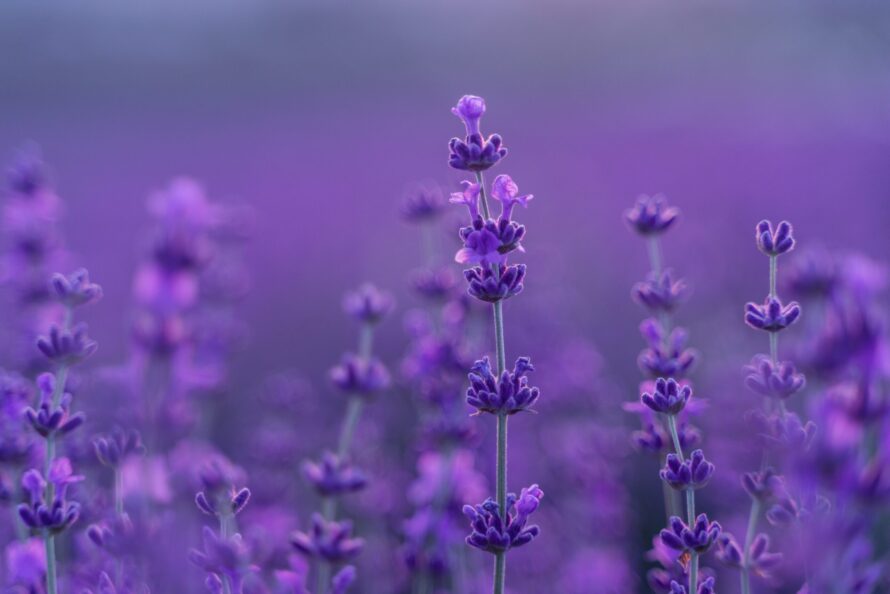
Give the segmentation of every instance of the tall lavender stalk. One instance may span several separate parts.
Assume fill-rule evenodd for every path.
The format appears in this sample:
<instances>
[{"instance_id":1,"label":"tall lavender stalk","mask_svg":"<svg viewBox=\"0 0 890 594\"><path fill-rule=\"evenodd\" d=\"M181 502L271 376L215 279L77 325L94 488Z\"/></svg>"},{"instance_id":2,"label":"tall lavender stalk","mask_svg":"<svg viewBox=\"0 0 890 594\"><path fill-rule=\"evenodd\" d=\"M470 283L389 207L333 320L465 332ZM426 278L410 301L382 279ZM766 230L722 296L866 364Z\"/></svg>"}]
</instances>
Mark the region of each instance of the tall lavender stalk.
<instances>
[{"instance_id":1,"label":"tall lavender stalk","mask_svg":"<svg viewBox=\"0 0 890 594\"><path fill-rule=\"evenodd\" d=\"M777 293L778 257L791 251L795 245L791 225L785 220L774 228L770 221L762 221L756 226L755 239L759 250L769 257L769 292L763 304L747 303L745 311L745 321L750 327L767 332L769 337L769 355L756 355L747 369L746 385L754 392L763 397L763 407L752 417L763 425L763 434L769 436L771 442L779 444L790 441L803 443L811 440L814 427L811 423L803 424L795 414L786 410L785 401L805 387L805 379L790 361L778 361L778 334L800 318L801 310L796 302L783 304ZM757 533L759 520L764 510L771 518L786 505L796 505L788 493L784 481L770 464L769 450L763 450L760 470L743 475L743 486L752 499L743 546L727 533L721 539L719 556L725 563L740 570L741 594L750 594L752 572L766 577L782 561L782 555L769 550L769 538L765 533ZM766 506L777 506L766 511Z\"/></svg>"},{"instance_id":2,"label":"tall lavender stalk","mask_svg":"<svg viewBox=\"0 0 890 594\"><path fill-rule=\"evenodd\" d=\"M354 578L354 568L346 565L331 581L332 567L355 557L363 549L363 539L352 537L352 524L348 520L336 521L338 501L341 496L364 489L367 481L364 474L351 463L351 451L356 429L365 404L374 396L389 387L390 376L386 368L373 354L373 335L376 325L386 317L393 307L392 297L371 285L365 285L357 291L347 294L343 302L345 312L360 323L358 354L346 353L339 364L330 371L332 384L347 396L347 406L338 439L336 452L324 452L319 462L309 461L303 465L304 476L322 498L322 513L313 515L311 531L293 534L291 544L303 555L316 560L316 594L327 594L335 584L351 583Z\"/></svg>"},{"instance_id":3,"label":"tall lavender stalk","mask_svg":"<svg viewBox=\"0 0 890 594\"><path fill-rule=\"evenodd\" d=\"M634 299L652 313L653 317L641 323L641 330L649 345L638 357L639 368L651 379L643 384L640 404L626 407L641 414L644 430L634 433L634 441L638 448L660 454L668 450L660 476L666 488L665 505L669 511L668 528L661 531L656 546L659 559L664 559L664 569L650 571L649 580L654 589L675 594L713 594L714 578L699 581L700 556L712 548L722 529L717 522L710 522L705 514L696 515L696 491L709 483L715 467L706 460L701 449L694 450L688 458L683 451L699 441L698 433L685 421L692 407L692 386L683 378L695 360L694 352L686 348L686 331L679 327L672 327L672 313L686 295L685 282L674 279L670 270L663 269L659 238L675 221L679 213L660 196L641 196L634 207L624 215L631 227L647 241L651 270L647 280L636 285L633 290ZM686 517L685 522L678 514L681 506L672 493L684 493ZM681 567L683 571L677 574L676 567Z\"/></svg>"},{"instance_id":4,"label":"tall lavender stalk","mask_svg":"<svg viewBox=\"0 0 890 594\"><path fill-rule=\"evenodd\" d=\"M475 172L475 180L464 181L465 191L452 195L451 202L466 205L470 216L470 225L462 228L459 233L464 245L456 254L456 262L476 265L464 272L470 295L492 305L496 367L494 373L488 358L476 361L469 375L468 403L477 410L477 414L488 413L497 417L496 498L475 506L466 506L463 511L471 521L472 533L466 538L469 545L494 554L493 593L504 594L507 550L529 543L539 534L538 525L527 526L528 519L538 506L544 493L536 484L524 489L519 496L507 492L507 436L509 415L529 410L539 397L539 390L528 385L527 373L534 370L528 357L519 357L512 370L507 370L504 331L503 301L521 292L526 271L525 265L508 265L506 261L508 253L523 249L520 243L525 234L525 227L510 219L516 204L526 207L532 196L519 194L518 187L508 175L498 175L492 184L491 196L501 204L501 213L497 220L492 218L485 191L484 172L508 154L499 135L482 136L479 125L486 106L482 98L468 95L461 98L452 112L465 123L466 139L452 138L449 145L451 166L456 169Z\"/></svg>"},{"instance_id":5,"label":"tall lavender stalk","mask_svg":"<svg viewBox=\"0 0 890 594\"><path fill-rule=\"evenodd\" d=\"M80 516L80 504L66 500L67 489L72 484L83 480L82 476L74 475L70 462L67 458L57 458L57 439L64 437L82 425L85 419L83 413L70 413L72 395L67 391L70 368L93 354L98 345L89 338L85 324L73 325L74 308L97 301L102 295L101 287L90 282L87 271L81 269L68 276L57 274L51 280L52 295L65 309L63 326L52 326L48 336L38 339L37 348L55 367L55 373L46 373L37 378L41 399L37 409L30 408L25 411L25 416L32 427L44 440L45 448L43 473L36 469L27 470L22 479L22 484L30 499L29 503L20 505L18 509L22 521L30 528L40 533L44 542L46 558L46 594L58 594L57 565L55 537L68 529Z\"/></svg>"}]
</instances>

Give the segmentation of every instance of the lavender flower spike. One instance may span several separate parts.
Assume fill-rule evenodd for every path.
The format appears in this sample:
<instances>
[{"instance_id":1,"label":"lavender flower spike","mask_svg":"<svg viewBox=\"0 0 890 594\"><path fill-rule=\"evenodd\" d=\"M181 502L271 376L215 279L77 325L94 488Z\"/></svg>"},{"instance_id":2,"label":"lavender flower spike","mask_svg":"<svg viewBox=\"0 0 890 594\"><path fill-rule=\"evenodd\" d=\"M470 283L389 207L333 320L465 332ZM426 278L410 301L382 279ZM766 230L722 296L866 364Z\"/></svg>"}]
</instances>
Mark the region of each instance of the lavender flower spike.
<instances>
[{"instance_id":1,"label":"lavender flower spike","mask_svg":"<svg viewBox=\"0 0 890 594\"><path fill-rule=\"evenodd\" d=\"M374 285L365 284L356 291L347 293L343 301L344 311L358 321L371 324L379 323L393 308L395 302L390 294L379 290Z\"/></svg>"},{"instance_id":2,"label":"lavender flower spike","mask_svg":"<svg viewBox=\"0 0 890 594\"><path fill-rule=\"evenodd\" d=\"M502 138L497 134L493 134L486 139L482 135L480 129L480 120L486 109L485 101L481 97L466 95L460 99L456 107L452 108L452 112L464 122L466 129L466 139L452 138L449 144L449 165L454 169L479 172L489 169L507 155L507 149L502 146Z\"/></svg>"},{"instance_id":3,"label":"lavender flower spike","mask_svg":"<svg viewBox=\"0 0 890 594\"><path fill-rule=\"evenodd\" d=\"M501 203L502 211L500 216L501 220L510 221L513 208L518 204L526 208L528 203L534 196L530 194L526 195L519 195L519 191L518 186L509 175L501 174L496 177L492 185L491 193L493 198Z\"/></svg>"},{"instance_id":4,"label":"lavender flower spike","mask_svg":"<svg viewBox=\"0 0 890 594\"><path fill-rule=\"evenodd\" d=\"M510 415L530 410L540 395L539 388L529 386L526 374L534 369L528 357L521 357L517 359L512 372L505 369L499 378L493 374L490 362L487 357L481 360L476 361L469 375L470 385L467 391L467 403L476 408L478 414L485 413Z\"/></svg>"},{"instance_id":5,"label":"lavender flower spike","mask_svg":"<svg viewBox=\"0 0 890 594\"><path fill-rule=\"evenodd\" d=\"M490 267L474 267L464 271L464 275L468 283L467 293L483 302L494 303L508 299L520 293L524 287L523 283L526 272L525 264L509 265L500 264L494 269Z\"/></svg>"},{"instance_id":6,"label":"lavender flower spike","mask_svg":"<svg viewBox=\"0 0 890 594\"><path fill-rule=\"evenodd\" d=\"M691 388L687 385L681 386L674 378L658 378L655 383L655 389L652 394L645 392L641 395L641 402L654 411L660 413L671 415L676 415L684 409L692 394Z\"/></svg>"},{"instance_id":7,"label":"lavender flower spike","mask_svg":"<svg viewBox=\"0 0 890 594\"><path fill-rule=\"evenodd\" d=\"M72 365L80 362L94 354L98 347L97 343L88 337L86 324L80 323L69 330L55 326L51 328L48 336L39 338L37 342L38 349L49 359L61 365Z\"/></svg>"},{"instance_id":8,"label":"lavender flower spike","mask_svg":"<svg viewBox=\"0 0 890 594\"><path fill-rule=\"evenodd\" d=\"M792 324L799 318L801 311L798 302L791 302L785 305L776 297L769 295L761 306L750 301L746 306L745 321L750 327L774 333L783 330Z\"/></svg>"},{"instance_id":9,"label":"lavender flower spike","mask_svg":"<svg viewBox=\"0 0 890 594\"><path fill-rule=\"evenodd\" d=\"M644 236L657 235L667 230L674 222L680 213L677 208L668 206L664 196L659 194L654 196L644 195L639 196L634 207L625 213L625 219L636 232Z\"/></svg>"},{"instance_id":10,"label":"lavender flower spike","mask_svg":"<svg viewBox=\"0 0 890 594\"><path fill-rule=\"evenodd\" d=\"M706 460L702 450L698 449L694 451L688 460L682 460L677 454L667 454L665 467L660 472L660 477L673 488L680 491L700 489L707 485L714 473L714 465Z\"/></svg>"},{"instance_id":11,"label":"lavender flower spike","mask_svg":"<svg viewBox=\"0 0 890 594\"><path fill-rule=\"evenodd\" d=\"M788 221L783 221L778 224L774 230L771 222L767 220L762 220L756 227L756 242L759 250L769 256L776 256L787 253L794 248L795 242L792 232L793 230L791 225Z\"/></svg>"},{"instance_id":12,"label":"lavender flower spike","mask_svg":"<svg viewBox=\"0 0 890 594\"><path fill-rule=\"evenodd\" d=\"M807 383L803 374L797 372L793 362L785 361L774 364L768 355L757 355L745 369L746 373L745 383L747 387L757 394L777 399L786 399L803 389Z\"/></svg>"},{"instance_id":13,"label":"lavender flower spike","mask_svg":"<svg viewBox=\"0 0 890 594\"><path fill-rule=\"evenodd\" d=\"M479 201L482 188L481 184L473 182L469 180L465 180L461 182L464 186L463 192L452 193L450 197L449 202L453 204L461 204L467 206L470 216L470 220L473 221L480 217L479 205Z\"/></svg>"},{"instance_id":14,"label":"lavender flower spike","mask_svg":"<svg viewBox=\"0 0 890 594\"><path fill-rule=\"evenodd\" d=\"M475 506L464 506L463 512L471 521L472 532L465 541L470 545L493 554L504 553L510 549L519 547L529 543L539 534L540 529L537 525L527 526L529 516L537 509L544 494L538 485L533 485L522 490L518 499L514 492L507 495L507 512L502 514L496 501L490 498L483 503Z\"/></svg>"},{"instance_id":15,"label":"lavender flower spike","mask_svg":"<svg viewBox=\"0 0 890 594\"><path fill-rule=\"evenodd\" d=\"M337 522L325 520L320 514L314 514L312 520L312 527L308 533L298 532L292 535L291 543L297 551L307 556L319 558L331 563L339 563L353 558L362 550L364 542L362 538L352 538L352 523L348 521Z\"/></svg>"},{"instance_id":16,"label":"lavender flower spike","mask_svg":"<svg viewBox=\"0 0 890 594\"><path fill-rule=\"evenodd\" d=\"M100 285L90 282L88 270L81 268L67 276L56 273L51 280L51 286L55 297L58 301L71 308L93 303L101 299L103 293Z\"/></svg>"},{"instance_id":17,"label":"lavender flower spike","mask_svg":"<svg viewBox=\"0 0 890 594\"><path fill-rule=\"evenodd\" d=\"M715 594L715 580L712 576L703 580L698 586L696 594ZM675 581L672 581L670 585L670 590L668 594L687 594L687 588Z\"/></svg>"},{"instance_id":18,"label":"lavender flower spike","mask_svg":"<svg viewBox=\"0 0 890 594\"><path fill-rule=\"evenodd\" d=\"M693 551L699 554L706 553L715 543L721 532L721 525L716 522L709 522L706 514L700 514L690 528L682 519L676 516L671 517L669 521L669 528L660 532L661 541L668 547L681 552Z\"/></svg>"}]
</instances>

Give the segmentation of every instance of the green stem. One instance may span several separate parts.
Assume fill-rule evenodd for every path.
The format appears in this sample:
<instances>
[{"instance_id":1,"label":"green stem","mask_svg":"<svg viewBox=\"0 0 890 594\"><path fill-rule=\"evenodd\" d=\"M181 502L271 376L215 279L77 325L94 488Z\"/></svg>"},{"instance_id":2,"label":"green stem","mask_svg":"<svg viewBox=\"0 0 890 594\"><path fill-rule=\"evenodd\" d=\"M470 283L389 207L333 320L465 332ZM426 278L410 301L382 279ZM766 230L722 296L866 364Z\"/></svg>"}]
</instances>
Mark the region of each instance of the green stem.
<instances>
[{"instance_id":1,"label":"green stem","mask_svg":"<svg viewBox=\"0 0 890 594\"><path fill-rule=\"evenodd\" d=\"M656 278L661 275L662 268L660 243L658 237L653 235L648 240L647 244L651 270Z\"/></svg>"},{"instance_id":2,"label":"green stem","mask_svg":"<svg viewBox=\"0 0 890 594\"><path fill-rule=\"evenodd\" d=\"M115 466L114 473L114 492L115 512L119 517L124 515L123 494L123 479L121 470Z\"/></svg>"},{"instance_id":3,"label":"green stem","mask_svg":"<svg viewBox=\"0 0 890 594\"><path fill-rule=\"evenodd\" d=\"M689 577L690 583L689 592L693 594L697 594L697 588L699 557L697 552L693 550L690 553L690 570ZM687 523L691 529L695 522L695 493L694 489L686 489Z\"/></svg>"},{"instance_id":4,"label":"green stem","mask_svg":"<svg viewBox=\"0 0 890 594\"><path fill-rule=\"evenodd\" d=\"M667 415L669 431L671 435L676 454L680 457L681 460L685 460L681 445L679 439L678 431L677 427L676 418L674 415Z\"/></svg>"},{"instance_id":5,"label":"green stem","mask_svg":"<svg viewBox=\"0 0 890 594\"><path fill-rule=\"evenodd\" d=\"M57 567L55 543L55 536L44 532L44 541L47 566L46 580L47 590L47 594L57 594Z\"/></svg>"},{"instance_id":6,"label":"green stem","mask_svg":"<svg viewBox=\"0 0 890 594\"><path fill-rule=\"evenodd\" d=\"M317 565L316 582L316 594L327 594L331 576L331 568L329 564L320 559Z\"/></svg>"},{"instance_id":7,"label":"green stem","mask_svg":"<svg viewBox=\"0 0 890 594\"><path fill-rule=\"evenodd\" d=\"M222 539L227 539L229 534L228 525L229 516L220 513L219 518L219 534ZM223 594L231 594L231 585L228 576L222 575Z\"/></svg>"},{"instance_id":8,"label":"green stem","mask_svg":"<svg viewBox=\"0 0 890 594\"><path fill-rule=\"evenodd\" d=\"M750 550L756 531L761 505L758 499L753 499L749 516L743 554L743 562L741 570L741 590L742 594L750 594L750 572L749 568L750 560Z\"/></svg>"},{"instance_id":9,"label":"green stem","mask_svg":"<svg viewBox=\"0 0 890 594\"><path fill-rule=\"evenodd\" d=\"M490 219L490 211L486 195L484 184L483 173L480 171L475 172L476 180L480 187L480 205L483 217L486 219Z\"/></svg>"},{"instance_id":10,"label":"green stem","mask_svg":"<svg viewBox=\"0 0 890 594\"><path fill-rule=\"evenodd\" d=\"M777 297L777 256L770 256L770 281L769 296L773 298Z\"/></svg>"}]
</instances>

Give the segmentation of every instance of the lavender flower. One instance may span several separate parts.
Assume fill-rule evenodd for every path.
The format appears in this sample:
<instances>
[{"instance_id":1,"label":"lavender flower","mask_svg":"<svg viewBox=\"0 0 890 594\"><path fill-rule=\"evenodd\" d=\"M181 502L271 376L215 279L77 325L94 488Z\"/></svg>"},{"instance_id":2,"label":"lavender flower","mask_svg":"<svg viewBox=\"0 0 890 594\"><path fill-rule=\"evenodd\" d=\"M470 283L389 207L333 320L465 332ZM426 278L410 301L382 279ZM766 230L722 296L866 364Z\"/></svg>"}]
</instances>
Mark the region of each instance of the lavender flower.
<instances>
[{"instance_id":1,"label":"lavender flower","mask_svg":"<svg viewBox=\"0 0 890 594\"><path fill-rule=\"evenodd\" d=\"M520 357L516 361L512 372L505 370L498 378L494 375L488 358L476 361L469 375L470 385L467 391L467 403L476 408L478 414L485 412L497 415L509 415L530 410L540 395L539 389L528 385L527 373L535 369L527 357Z\"/></svg>"},{"instance_id":2,"label":"lavender flower","mask_svg":"<svg viewBox=\"0 0 890 594\"><path fill-rule=\"evenodd\" d=\"M715 543L721 532L721 527L719 523L709 521L706 514L700 514L692 526L687 525L681 518L674 516L669 519L669 528L660 531L660 538L665 545L675 550L683 552L692 550L699 554L706 553Z\"/></svg>"},{"instance_id":3,"label":"lavender flower","mask_svg":"<svg viewBox=\"0 0 890 594\"><path fill-rule=\"evenodd\" d=\"M96 352L98 344L88 337L86 324L81 323L76 325L71 330L55 326L51 328L48 336L39 338L37 342L37 347L47 359L63 365L73 365L81 362Z\"/></svg>"},{"instance_id":4,"label":"lavender flower","mask_svg":"<svg viewBox=\"0 0 890 594\"><path fill-rule=\"evenodd\" d=\"M724 533L719 537L717 555L721 562L729 566L739 569L745 569L762 577L770 578L770 572L776 569L784 559L782 554L769 551L769 537L762 533L755 537L747 551L729 534Z\"/></svg>"},{"instance_id":5,"label":"lavender flower","mask_svg":"<svg viewBox=\"0 0 890 594\"><path fill-rule=\"evenodd\" d=\"M778 399L786 399L803 389L807 385L804 375L797 372L793 363L789 361L784 361L774 365L769 356L765 355L757 355L745 369L747 374L745 380L746 386L754 392L767 397Z\"/></svg>"},{"instance_id":6,"label":"lavender flower","mask_svg":"<svg viewBox=\"0 0 890 594\"><path fill-rule=\"evenodd\" d=\"M211 592L223 593L223 581L229 582L231 589L236 594L241 594L244 579L253 571L250 565L250 559L249 552L240 535L226 536L217 535L211 528L203 527L203 550L193 549L189 551L189 560L194 564L209 574L207 584Z\"/></svg>"},{"instance_id":7,"label":"lavender flower","mask_svg":"<svg viewBox=\"0 0 890 594\"><path fill-rule=\"evenodd\" d=\"M644 195L639 196L634 207L625 213L625 219L636 232L644 236L656 235L665 232L674 222L680 213L676 207L669 207L664 196L659 194L654 196Z\"/></svg>"},{"instance_id":8,"label":"lavender flower","mask_svg":"<svg viewBox=\"0 0 890 594\"><path fill-rule=\"evenodd\" d=\"M674 311L679 304L685 300L689 292L688 287L684 280L680 279L675 280L671 270L665 270L658 276L651 274L645 282L637 283L632 290L632 297L639 303L651 311L669 313Z\"/></svg>"},{"instance_id":9,"label":"lavender flower","mask_svg":"<svg viewBox=\"0 0 890 594\"><path fill-rule=\"evenodd\" d=\"M195 497L195 502L198 508L204 513L208 515L225 519L229 518L238 514L244 509L250 499L251 493L248 488L243 488L239 490L232 488L223 496L211 493L210 495L203 491L197 493Z\"/></svg>"},{"instance_id":10,"label":"lavender flower","mask_svg":"<svg viewBox=\"0 0 890 594\"><path fill-rule=\"evenodd\" d=\"M333 384L339 389L346 393L363 397L369 397L387 389L390 384L390 376L385 366L378 359L369 359L347 352L343 357L340 364L331 369L330 378Z\"/></svg>"},{"instance_id":11,"label":"lavender flower","mask_svg":"<svg viewBox=\"0 0 890 594\"><path fill-rule=\"evenodd\" d=\"M493 554L504 553L510 549L519 547L529 543L538 536L540 529L535 525L528 526L528 518L538 507L543 496L543 492L536 484L523 489L519 497L512 493L508 494L506 513L502 513L496 501L490 498L483 503L475 506L465 506L463 512L470 519L472 532L467 538L467 544Z\"/></svg>"},{"instance_id":12,"label":"lavender flower","mask_svg":"<svg viewBox=\"0 0 890 594\"><path fill-rule=\"evenodd\" d=\"M468 284L468 293L483 302L494 303L508 299L520 293L524 289L523 282L527 268L524 264L512 265L500 264L494 267L475 267L465 270L464 274Z\"/></svg>"},{"instance_id":13,"label":"lavender flower","mask_svg":"<svg viewBox=\"0 0 890 594\"><path fill-rule=\"evenodd\" d=\"M444 211L447 205L441 188L437 186L422 185L417 187L408 193L402 205L401 210L402 215L405 220L412 223L423 223L432 221L438 218Z\"/></svg>"},{"instance_id":14,"label":"lavender flower","mask_svg":"<svg viewBox=\"0 0 890 594\"><path fill-rule=\"evenodd\" d=\"M672 378L658 378L655 383L655 388L653 393L644 392L641 396L641 402L655 412L671 415L679 414L685 407L692 395L691 387L687 385L681 386L677 381Z\"/></svg>"},{"instance_id":15,"label":"lavender flower","mask_svg":"<svg viewBox=\"0 0 890 594\"><path fill-rule=\"evenodd\" d=\"M755 236L758 248L762 252L767 255L772 257L787 253L794 248L795 242L792 233L792 225L786 221L779 222L774 231L771 221L764 220L757 224Z\"/></svg>"},{"instance_id":16,"label":"lavender flower","mask_svg":"<svg viewBox=\"0 0 890 594\"><path fill-rule=\"evenodd\" d=\"M382 320L393 308L394 302L391 295L381 291L371 284L365 284L356 291L348 293L344 298L343 307L347 314L359 321L370 324L375 324Z\"/></svg>"},{"instance_id":17,"label":"lavender flower","mask_svg":"<svg viewBox=\"0 0 890 594\"><path fill-rule=\"evenodd\" d=\"M307 481L311 483L318 493L324 497L338 496L359 491L367 485L367 478L362 472L351 465L348 461L340 459L335 453L325 452L319 462L307 461L303 463L303 473Z\"/></svg>"},{"instance_id":18,"label":"lavender flower","mask_svg":"<svg viewBox=\"0 0 890 594\"><path fill-rule=\"evenodd\" d=\"M697 590L697 594L715 594L715 580L712 576L703 580L699 585ZM687 587L680 585L677 581L672 581L670 585L670 594L687 594Z\"/></svg>"},{"instance_id":19,"label":"lavender flower","mask_svg":"<svg viewBox=\"0 0 890 594\"><path fill-rule=\"evenodd\" d=\"M683 377L691 370L696 361L697 353L692 349L686 348L688 333L680 327L675 328L668 333L664 329L655 319L647 319L642 322L640 326L641 333L650 346L641 352L637 361L641 370L651 377Z\"/></svg>"},{"instance_id":20,"label":"lavender flower","mask_svg":"<svg viewBox=\"0 0 890 594\"><path fill-rule=\"evenodd\" d=\"M53 396L56 392L56 379L51 373L43 373L37 380L40 396L40 404L36 410L29 407L24 410L24 416L36 433L45 438L57 435L62 436L69 433L82 425L86 418L83 413L70 413L71 395L67 393L63 394L57 405L53 406Z\"/></svg>"},{"instance_id":21,"label":"lavender flower","mask_svg":"<svg viewBox=\"0 0 890 594\"><path fill-rule=\"evenodd\" d=\"M493 134L486 139L481 134L479 124L482 116L486 110L485 102L481 97L466 95L460 99L456 107L452 108L452 112L462 120L466 127L466 139L452 138L449 144L449 165L455 169L481 172L490 168L507 155L507 149L502 146L502 140L499 134Z\"/></svg>"},{"instance_id":22,"label":"lavender flower","mask_svg":"<svg viewBox=\"0 0 890 594\"><path fill-rule=\"evenodd\" d=\"M311 529L308 533L298 532L291 537L291 543L297 551L307 556L321 559L329 563L340 563L351 559L360 553L364 543L363 539L352 537L352 523L348 521L329 521L319 514L313 514Z\"/></svg>"},{"instance_id":23,"label":"lavender flower","mask_svg":"<svg viewBox=\"0 0 890 594\"><path fill-rule=\"evenodd\" d=\"M102 289L99 285L90 282L88 271L84 269L79 269L67 276L58 273L52 277L51 282L55 298L61 303L70 308L78 307L98 301L102 296Z\"/></svg>"},{"instance_id":24,"label":"lavender flower","mask_svg":"<svg viewBox=\"0 0 890 594\"><path fill-rule=\"evenodd\" d=\"M689 459L683 460L675 454L667 454L665 467L660 472L660 477L673 488L680 491L700 489L709 483L714 471L714 465L706 460L702 450L698 449L694 451Z\"/></svg>"},{"instance_id":25,"label":"lavender flower","mask_svg":"<svg viewBox=\"0 0 890 594\"><path fill-rule=\"evenodd\" d=\"M18 515L28 527L53 535L63 532L76 522L80 514L80 504L66 500L68 486L83 480L82 476L74 475L68 458L60 458L53 461L46 480L39 471L32 469L23 474L22 485L31 502L18 506ZM52 487L51 499L47 499L46 495L48 485Z\"/></svg>"},{"instance_id":26,"label":"lavender flower","mask_svg":"<svg viewBox=\"0 0 890 594\"><path fill-rule=\"evenodd\" d=\"M768 296L761 306L750 301L746 306L745 321L752 328L764 330L768 332L779 332L794 323L799 317L801 312L799 304L795 302L784 304L776 297Z\"/></svg>"},{"instance_id":27,"label":"lavender flower","mask_svg":"<svg viewBox=\"0 0 890 594\"><path fill-rule=\"evenodd\" d=\"M143 455L145 450L140 433L135 430L125 430L117 426L110 434L96 437L93 441L94 450L97 458L101 464L110 468L118 468L129 455Z\"/></svg>"}]
</instances>

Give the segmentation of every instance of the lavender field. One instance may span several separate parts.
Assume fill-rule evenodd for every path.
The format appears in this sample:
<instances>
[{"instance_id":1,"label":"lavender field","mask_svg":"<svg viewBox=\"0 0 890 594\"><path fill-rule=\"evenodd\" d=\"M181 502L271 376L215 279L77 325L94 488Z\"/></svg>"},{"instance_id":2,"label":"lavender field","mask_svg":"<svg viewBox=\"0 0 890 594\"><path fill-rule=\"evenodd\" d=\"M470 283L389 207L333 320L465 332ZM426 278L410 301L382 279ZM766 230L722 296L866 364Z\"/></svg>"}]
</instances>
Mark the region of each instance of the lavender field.
<instances>
[{"instance_id":1,"label":"lavender field","mask_svg":"<svg viewBox=\"0 0 890 594\"><path fill-rule=\"evenodd\" d=\"M527 0L481 2L172 0L68 3L9 0L0 11L0 593L17 594L880 594L890 592L890 367L887 316L890 249L890 5L864 0L796 3Z\"/></svg>"}]
</instances>

